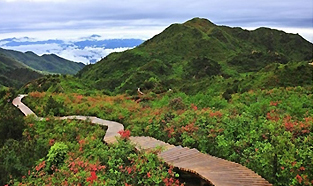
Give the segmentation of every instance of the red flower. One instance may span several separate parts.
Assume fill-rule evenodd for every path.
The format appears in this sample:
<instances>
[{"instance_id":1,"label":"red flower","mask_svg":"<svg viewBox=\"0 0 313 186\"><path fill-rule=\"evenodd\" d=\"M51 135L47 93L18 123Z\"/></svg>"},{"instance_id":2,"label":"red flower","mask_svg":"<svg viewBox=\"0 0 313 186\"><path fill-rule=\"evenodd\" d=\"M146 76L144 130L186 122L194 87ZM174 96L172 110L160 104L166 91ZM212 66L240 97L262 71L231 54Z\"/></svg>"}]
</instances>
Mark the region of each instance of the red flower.
<instances>
[{"instance_id":1,"label":"red flower","mask_svg":"<svg viewBox=\"0 0 313 186\"><path fill-rule=\"evenodd\" d=\"M68 186L68 183L66 179L62 184L62 185L67 186Z\"/></svg>"},{"instance_id":2,"label":"red flower","mask_svg":"<svg viewBox=\"0 0 313 186\"><path fill-rule=\"evenodd\" d=\"M302 181L302 177L301 176L297 174L296 178L300 184Z\"/></svg>"},{"instance_id":3,"label":"red flower","mask_svg":"<svg viewBox=\"0 0 313 186\"><path fill-rule=\"evenodd\" d=\"M97 176L95 172L93 170L91 173L91 176L87 178L87 180L86 181L91 183L92 184L95 179L96 181L97 177Z\"/></svg>"},{"instance_id":4,"label":"red flower","mask_svg":"<svg viewBox=\"0 0 313 186\"><path fill-rule=\"evenodd\" d=\"M281 169L284 170L285 169L282 165Z\"/></svg>"},{"instance_id":5,"label":"red flower","mask_svg":"<svg viewBox=\"0 0 313 186\"><path fill-rule=\"evenodd\" d=\"M150 172L148 172L147 175L148 178L152 177L151 176Z\"/></svg>"},{"instance_id":6,"label":"red flower","mask_svg":"<svg viewBox=\"0 0 313 186\"><path fill-rule=\"evenodd\" d=\"M96 165L90 164L92 165L89 165L90 170L93 171L97 171L98 170L97 165Z\"/></svg>"},{"instance_id":7,"label":"red flower","mask_svg":"<svg viewBox=\"0 0 313 186\"><path fill-rule=\"evenodd\" d=\"M276 102L270 101L270 106L277 106L279 102L277 100Z\"/></svg>"},{"instance_id":8,"label":"red flower","mask_svg":"<svg viewBox=\"0 0 313 186\"><path fill-rule=\"evenodd\" d=\"M216 117L220 118L224 115L219 111L213 112L213 110L210 114L210 117Z\"/></svg>"},{"instance_id":9,"label":"red flower","mask_svg":"<svg viewBox=\"0 0 313 186\"><path fill-rule=\"evenodd\" d=\"M129 167L127 167L127 171L129 175L132 171L133 170Z\"/></svg>"},{"instance_id":10,"label":"red flower","mask_svg":"<svg viewBox=\"0 0 313 186\"><path fill-rule=\"evenodd\" d=\"M83 139L81 140L79 140L80 147L79 151L83 151L83 147L85 143L85 140Z\"/></svg>"},{"instance_id":11,"label":"red flower","mask_svg":"<svg viewBox=\"0 0 313 186\"><path fill-rule=\"evenodd\" d=\"M39 164L39 165L35 167L36 171L40 171L41 169L45 167L45 161L44 161L40 163Z\"/></svg>"},{"instance_id":12,"label":"red flower","mask_svg":"<svg viewBox=\"0 0 313 186\"><path fill-rule=\"evenodd\" d=\"M198 109L196 105L192 104L191 105L192 109L195 111L199 110Z\"/></svg>"},{"instance_id":13,"label":"red flower","mask_svg":"<svg viewBox=\"0 0 313 186\"><path fill-rule=\"evenodd\" d=\"M168 173L171 174L172 174L172 170L170 169L168 169Z\"/></svg>"},{"instance_id":14,"label":"red flower","mask_svg":"<svg viewBox=\"0 0 313 186\"><path fill-rule=\"evenodd\" d=\"M303 171L306 169L303 167L304 166L300 167L300 169L298 170Z\"/></svg>"},{"instance_id":15,"label":"red flower","mask_svg":"<svg viewBox=\"0 0 313 186\"><path fill-rule=\"evenodd\" d=\"M52 146L54 145L55 141L54 139L50 139L49 141L49 145Z\"/></svg>"},{"instance_id":16,"label":"red flower","mask_svg":"<svg viewBox=\"0 0 313 186\"><path fill-rule=\"evenodd\" d=\"M121 130L117 133L119 133L122 139L128 139L130 136L130 131L128 130L123 131L125 130L123 130Z\"/></svg>"}]
</instances>

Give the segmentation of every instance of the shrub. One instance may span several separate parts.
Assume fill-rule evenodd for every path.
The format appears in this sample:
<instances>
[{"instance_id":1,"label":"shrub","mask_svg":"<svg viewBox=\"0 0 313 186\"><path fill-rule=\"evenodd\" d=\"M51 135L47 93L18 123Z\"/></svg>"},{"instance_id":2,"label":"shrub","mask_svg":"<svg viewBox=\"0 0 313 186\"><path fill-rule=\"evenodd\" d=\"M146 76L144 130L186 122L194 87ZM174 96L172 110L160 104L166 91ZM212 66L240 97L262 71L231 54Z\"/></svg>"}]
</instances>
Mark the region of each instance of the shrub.
<instances>
[{"instance_id":1,"label":"shrub","mask_svg":"<svg viewBox=\"0 0 313 186\"><path fill-rule=\"evenodd\" d=\"M180 97L176 98L175 98L171 100L170 99L169 107L174 110L182 110L186 108L186 106L183 102L182 98Z\"/></svg>"},{"instance_id":2,"label":"shrub","mask_svg":"<svg viewBox=\"0 0 313 186\"><path fill-rule=\"evenodd\" d=\"M63 163L64 163L64 161L68 152L68 147L65 143L61 142L56 142L50 149L48 154L47 157L47 161L46 159L47 165L47 170L51 170L52 166L53 166L57 167Z\"/></svg>"}]
</instances>

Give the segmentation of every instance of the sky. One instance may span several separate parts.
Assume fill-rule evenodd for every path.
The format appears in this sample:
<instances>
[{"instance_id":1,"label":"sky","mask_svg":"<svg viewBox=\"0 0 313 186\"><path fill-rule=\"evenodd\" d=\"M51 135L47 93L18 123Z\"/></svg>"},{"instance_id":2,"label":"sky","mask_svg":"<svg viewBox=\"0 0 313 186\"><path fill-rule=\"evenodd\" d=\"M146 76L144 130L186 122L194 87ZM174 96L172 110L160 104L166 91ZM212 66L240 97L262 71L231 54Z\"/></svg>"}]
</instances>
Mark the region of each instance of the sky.
<instances>
[{"instance_id":1,"label":"sky","mask_svg":"<svg viewBox=\"0 0 313 186\"><path fill-rule=\"evenodd\" d=\"M41 39L71 39L94 34L98 34L107 38L134 38L147 39L159 33L172 23L182 23L194 17L206 18L219 25L237 26L249 29L253 29L262 26L280 29L287 32L298 33L308 40L313 41L313 31L312 27L313 17L313 4L312 0L210 0L101 0L0 0L0 39L11 37L21 37L26 36Z\"/></svg>"}]
</instances>

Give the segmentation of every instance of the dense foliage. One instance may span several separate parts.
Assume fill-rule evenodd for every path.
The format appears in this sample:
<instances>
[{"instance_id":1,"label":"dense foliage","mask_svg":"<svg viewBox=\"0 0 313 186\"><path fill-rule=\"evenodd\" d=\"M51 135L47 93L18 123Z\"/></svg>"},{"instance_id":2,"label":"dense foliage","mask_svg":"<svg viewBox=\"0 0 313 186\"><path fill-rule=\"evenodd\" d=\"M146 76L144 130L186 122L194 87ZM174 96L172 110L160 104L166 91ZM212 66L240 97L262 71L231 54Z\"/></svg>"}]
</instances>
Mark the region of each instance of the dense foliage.
<instances>
[{"instance_id":1,"label":"dense foliage","mask_svg":"<svg viewBox=\"0 0 313 186\"><path fill-rule=\"evenodd\" d=\"M30 93L27 103L39 114L44 114L44 109L41 105L45 105L51 95L56 102L63 103L61 115L76 114L90 115L121 122L135 135L142 135L151 136L173 144L196 148L203 152L237 162L252 169L275 185L313 185L313 179L312 174L313 140L312 132L313 128L312 87L297 87L277 88L266 90L259 90L233 94L228 102L216 93L189 96L183 93L177 93L169 92L161 96L154 94L142 96L137 102L124 95L112 97L100 95L86 96L75 94L55 94L35 92Z\"/></svg>"},{"instance_id":2,"label":"dense foliage","mask_svg":"<svg viewBox=\"0 0 313 186\"><path fill-rule=\"evenodd\" d=\"M24 161L22 160L24 159L16 158L15 153L11 153L11 149L16 148L16 151L20 149L15 147L19 146L18 144L18 140L21 140L23 135L22 134L25 128L25 125L23 117L18 109L13 106L11 102L13 98L17 95L14 90L6 88L0 88L0 163L1 161L0 168L0 185L4 185L9 179L10 174L14 176L19 176L21 175L20 171L24 165L25 167L30 160ZM8 165L7 162L11 162ZM17 151L18 155L20 153Z\"/></svg>"},{"instance_id":3,"label":"dense foliage","mask_svg":"<svg viewBox=\"0 0 313 186\"><path fill-rule=\"evenodd\" d=\"M23 87L22 87L20 91L24 93L34 92L36 91L40 92L69 93L76 93L80 94L87 95L98 93L100 93L100 91L96 91L94 90L96 89L86 82L72 76L68 75L60 75L54 74L56 75L47 75L38 79L34 80ZM101 91L104 92L106 91Z\"/></svg>"},{"instance_id":4,"label":"dense foliage","mask_svg":"<svg viewBox=\"0 0 313 186\"><path fill-rule=\"evenodd\" d=\"M11 101L14 99L17 94L16 93L13 89L4 88L0 88L0 140L0 146L1 146L5 143L7 139L15 139L17 140L22 138L22 134L24 127L24 122L23 117L24 116L20 115L20 111L12 105Z\"/></svg>"}]
</instances>

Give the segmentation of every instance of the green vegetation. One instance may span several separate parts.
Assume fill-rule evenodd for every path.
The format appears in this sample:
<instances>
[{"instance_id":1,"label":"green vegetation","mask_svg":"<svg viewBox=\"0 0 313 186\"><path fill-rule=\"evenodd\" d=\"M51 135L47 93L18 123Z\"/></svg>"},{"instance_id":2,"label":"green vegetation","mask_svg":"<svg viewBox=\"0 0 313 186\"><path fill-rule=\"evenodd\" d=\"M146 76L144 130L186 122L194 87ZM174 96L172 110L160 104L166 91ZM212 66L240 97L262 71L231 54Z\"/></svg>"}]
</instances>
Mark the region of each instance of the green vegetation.
<instances>
[{"instance_id":1,"label":"green vegetation","mask_svg":"<svg viewBox=\"0 0 313 186\"><path fill-rule=\"evenodd\" d=\"M26 53L11 50L7 50L0 48L0 54L12 59L21 63L25 66L27 66L38 71L48 72L50 73L71 74L75 74L84 67L84 63L78 63L67 60L53 54L39 56L32 52L24 52Z\"/></svg>"},{"instance_id":2,"label":"green vegetation","mask_svg":"<svg viewBox=\"0 0 313 186\"><path fill-rule=\"evenodd\" d=\"M15 91L12 89L4 88L0 88L0 111L1 109L0 116L0 146L1 146L5 143L6 139L15 139L17 140L22 138L22 134L24 129L24 125L23 116L21 115L19 110L13 106L11 102L16 95L17 95Z\"/></svg>"},{"instance_id":3,"label":"green vegetation","mask_svg":"<svg viewBox=\"0 0 313 186\"><path fill-rule=\"evenodd\" d=\"M181 24L174 24L168 27L161 33L148 40L138 47L121 53L115 53L111 54L94 65L89 65L79 72L77 76L86 81L92 82L97 89L104 89L116 94L121 93L135 94L138 86L142 91L160 93L172 88L190 94L209 91L211 87L199 85L215 84L216 76L219 76L222 81L221 87L227 87L231 84L254 72L264 71L272 66L286 64L286 68L291 68L301 61L306 64L313 59L312 54L313 45L298 35L292 34L288 34L284 32L267 28L260 28L253 31L249 31L238 28L232 28L224 26L218 26L205 19L196 18ZM271 76L259 73L255 78L256 81L260 81L265 83L253 88L259 88L268 87L264 81L270 81L276 74ZM300 71L312 71L308 65L300 69ZM195 83L198 89L194 91ZM293 83L292 86L296 86L299 84ZM276 73L283 73L280 70ZM287 74L290 78L293 75Z\"/></svg>"},{"instance_id":4,"label":"green vegetation","mask_svg":"<svg viewBox=\"0 0 313 186\"><path fill-rule=\"evenodd\" d=\"M56 75L47 75L43 77L37 79L27 84L23 87L21 88L21 92L27 93L32 92L38 91L39 92L70 93L76 93L85 95L94 94L101 91L95 91L95 88L89 83L69 75L60 75L54 74Z\"/></svg>"},{"instance_id":5,"label":"green vegetation","mask_svg":"<svg viewBox=\"0 0 313 186\"><path fill-rule=\"evenodd\" d=\"M31 106L37 114L45 115L43 104L47 106L51 95L55 101L64 104L59 108L64 110L63 115L90 115L121 122L135 135L151 136L166 142L177 145L187 146L191 148L196 148L203 152L239 163L255 171L275 185L312 185L313 138L312 134L313 126L312 86L300 87L277 88L264 90L251 90L247 92L233 94L228 102L223 98L221 93L204 94L200 93L192 96L181 93L169 92L161 96L153 94L146 95L140 98L141 102L131 100L129 96L121 95L112 97L101 95L86 96L75 94L57 94L34 92L26 99L27 104Z\"/></svg>"},{"instance_id":6,"label":"green vegetation","mask_svg":"<svg viewBox=\"0 0 313 186\"><path fill-rule=\"evenodd\" d=\"M139 152L125 139L121 139L116 144L108 146L102 142L103 137L105 133L105 128L82 121L70 120L57 121L52 118L47 118L43 121L39 121L32 117L28 118L24 121L20 113L10 113L9 118L1 118L1 133L8 126L15 130L14 136L1 136L6 138L0 146L0 184L19 185L23 184L30 185L100 185L115 185L119 184L132 185L167 185L168 181L172 185L180 185L176 178L177 174L174 172L172 167L168 167L162 162L157 157L158 150L147 152ZM16 127L12 127L21 124L23 130L18 132ZM7 125L8 120L12 121Z\"/></svg>"},{"instance_id":7,"label":"green vegetation","mask_svg":"<svg viewBox=\"0 0 313 186\"><path fill-rule=\"evenodd\" d=\"M3 85L9 87L15 87L19 88L23 86L26 83L32 80L44 76L32 70L24 64L17 61L4 55L5 54L0 53L0 85ZM23 76L20 75L23 74Z\"/></svg>"}]
</instances>

